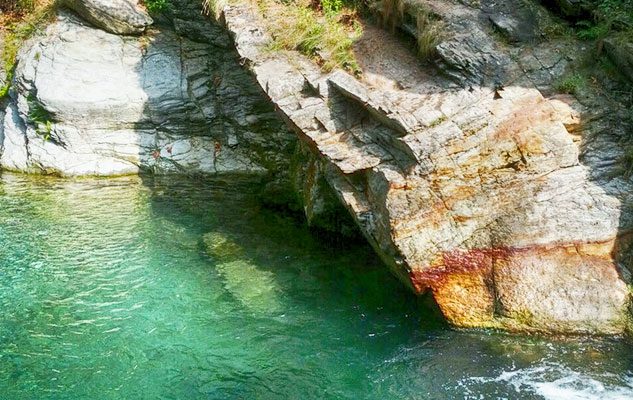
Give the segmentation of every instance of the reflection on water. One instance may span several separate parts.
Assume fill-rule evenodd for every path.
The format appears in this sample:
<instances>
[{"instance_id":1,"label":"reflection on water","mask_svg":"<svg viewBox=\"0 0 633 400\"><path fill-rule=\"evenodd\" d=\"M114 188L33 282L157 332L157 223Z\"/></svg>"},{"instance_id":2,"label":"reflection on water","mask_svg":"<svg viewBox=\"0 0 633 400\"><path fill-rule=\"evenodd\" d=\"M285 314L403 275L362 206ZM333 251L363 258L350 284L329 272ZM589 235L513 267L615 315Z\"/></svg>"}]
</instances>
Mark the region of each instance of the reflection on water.
<instances>
[{"instance_id":1,"label":"reflection on water","mask_svg":"<svg viewBox=\"0 0 633 400\"><path fill-rule=\"evenodd\" d=\"M633 352L627 343L617 340L579 339L553 340L477 332L457 332L435 322L433 315L386 272L371 251L362 245L333 250L319 243L297 222L259 208L253 194L258 182L235 178L202 182L129 178L72 181L5 174L0 179L0 399L289 399L360 399L498 399L614 399L633 398Z\"/></svg>"}]
</instances>

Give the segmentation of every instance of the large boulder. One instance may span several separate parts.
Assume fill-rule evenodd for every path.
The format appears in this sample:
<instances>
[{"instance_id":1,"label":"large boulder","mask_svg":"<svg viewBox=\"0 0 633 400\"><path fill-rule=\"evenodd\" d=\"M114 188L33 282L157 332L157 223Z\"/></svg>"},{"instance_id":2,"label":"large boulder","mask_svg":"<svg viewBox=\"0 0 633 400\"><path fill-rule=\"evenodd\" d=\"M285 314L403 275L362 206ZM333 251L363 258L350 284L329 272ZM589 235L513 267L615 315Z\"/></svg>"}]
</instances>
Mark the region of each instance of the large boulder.
<instances>
[{"instance_id":1,"label":"large boulder","mask_svg":"<svg viewBox=\"0 0 633 400\"><path fill-rule=\"evenodd\" d=\"M110 175L136 173L143 169L161 173L206 173L229 172L263 173L287 171L288 157L293 152L294 138L287 130L246 72L239 68L234 55L225 48L229 37L224 36L225 47L193 41L177 35L169 29L154 31L141 38L119 36L84 25L73 16L63 13L58 21L50 25L42 36L33 39L21 51L4 123L4 135L0 136L0 165L4 168L22 171L55 173L65 175Z\"/></svg>"},{"instance_id":2,"label":"large boulder","mask_svg":"<svg viewBox=\"0 0 633 400\"><path fill-rule=\"evenodd\" d=\"M87 21L95 26L115 34L137 34L142 32L153 23L152 18L142 9L137 4L135 0L62 0L62 4L74 11Z\"/></svg>"},{"instance_id":3,"label":"large boulder","mask_svg":"<svg viewBox=\"0 0 633 400\"><path fill-rule=\"evenodd\" d=\"M397 276L416 293L431 292L448 321L461 327L501 327L506 329L566 332L621 333L627 325L629 300L628 233L633 225L626 211L631 209L633 188L629 177L609 171L620 153L606 142L581 164L578 131L582 125L580 107L570 98L545 98L517 63L479 27L473 40L486 46L487 58L450 58L451 65L461 66L452 77L467 85L461 86L424 71L409 71L407 66L419 66L382 48L373 49L382 56L377 65L366 66L375 76L376 70L388 75L390 59L397 60L398 85L374 84L370 75L363 81L340 71L326 74L298 53L272 54L266 50L271 40L258 14L247 6L226 6L222 15L240 53L261 85L313 154L320 171L369 241ZM486 69L498 65L508 83L505 87L481 85L495 76ZM470 19L467 26L490 21ZM458 9L453 14L470 15L468 10ZM457 44L445 47L448 55L450 49L460 49ZM417 77L408 83L406 76Z\"/></svg>"}]
</instances>

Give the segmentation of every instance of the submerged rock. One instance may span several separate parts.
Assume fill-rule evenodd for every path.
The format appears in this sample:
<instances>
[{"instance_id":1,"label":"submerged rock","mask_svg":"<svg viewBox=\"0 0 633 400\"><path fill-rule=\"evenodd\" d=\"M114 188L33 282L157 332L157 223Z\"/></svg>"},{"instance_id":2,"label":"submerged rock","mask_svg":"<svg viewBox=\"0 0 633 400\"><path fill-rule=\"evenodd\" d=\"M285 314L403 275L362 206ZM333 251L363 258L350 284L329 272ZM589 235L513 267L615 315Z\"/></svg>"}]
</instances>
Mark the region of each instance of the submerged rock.
<instances>
[{"instance_id":1,"label":"submerged rock","mask_svg":"<svg viewBox=\"0 0 633 400\"><path fill-rule=\"evenodd\" d=\"M204 235L203 240L207 252L216 262L215 268L223 279L223 287L247 309L258 314L269 314L283 311L281 296L282 291L278 286L274 272L262 269L248 258L244 249L229 237L219 232L211 232Z\"/></svg>"},{"instance_id":2,"label":"submerged rock","mask_svg":"<svg viewBox=\"0 0 633 400\"><path fill-rule=\"evenodd\" d=\"M153 23L152 18L142 9L137 5L135 0L62 0L62 4L74 11L87 21L99 28L115 34L138 34L142 32Z\"/></svg>"}]
</instances>

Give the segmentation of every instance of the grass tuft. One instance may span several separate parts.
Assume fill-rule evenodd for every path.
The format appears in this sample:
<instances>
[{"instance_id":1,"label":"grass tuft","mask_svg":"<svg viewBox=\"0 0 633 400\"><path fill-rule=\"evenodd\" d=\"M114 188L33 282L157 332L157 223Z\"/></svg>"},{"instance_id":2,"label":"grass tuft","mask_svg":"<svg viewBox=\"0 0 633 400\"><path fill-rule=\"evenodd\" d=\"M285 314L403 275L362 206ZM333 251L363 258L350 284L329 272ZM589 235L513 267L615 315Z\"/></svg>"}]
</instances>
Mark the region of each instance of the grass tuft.
<instances>
[{"instance_id":1,"label":"grass tuft","mask_svg":"<svg viewBox=\"0 0 633 400\"><path fill-rule=\"evenodd\" d=\"M420 8L416 11L417 45L417 50L420 57L425 60L432 59L436 54L436 47L441 41L443 37L444 23L439 18L426 8Z\"/></svg>"},{"instance_id":2,"label":"grass tuft","mask_svg":"<svg viewBox=\"0 0 633 400\"><path fill-rule=\"evenodd\" d=\"M270 50L296 50L318 62L325 71L341 68L355 74L361 73L353 52L353 44L362 35L362 28L358 20L358 15L361 8L360 1L356 0L256 0L256 3L264 17L264 22L273 39ZM203 0L204 12L218 18L223 7L227 4L229 0Z\"/></svg>"},{"instance_id":3,"label":"grass tuft","mask_svg":"<svg viewBox=\"0 0 633 400\"><path fill-rule=\"evenodd\" d=\"M407 6L404 0L383 0L381 21L382 25L393 32L400 26L405 25L412 27L407 31L415 37L417 44L417 53L423 60L428 60L434 57L436 53L436 46L440 43L443 38L444 24L440 17L434 13L427 7L421 4L411 6Z\"/></svg>"},{"instance_id":4,"label":"grass tuft","mask_svg":"<svg viewBox=\"0 0 633 400\"><path fill-rule=\"evenodd\" d=\"M0 27L4 34L4 42L0 56L0 61L4 70L7 72L7 81L4 86L0 87L0 100L8 94L16 61L17 52L22 44L47 22L53 17L57 4L56 0L19 0L10 7L6 7L6 11L11 13L7 19L3 21L4 25ZM5 10L5 8L0 7L0 11Z\"/></svg>"},{"instance_id":5,"label":"grass tuft","mask_svg":"<svg viewBox=\"0 0 633 400\"><path fill-rule=\"evenodd\" d=\"M276 50L297 50L319 62L325 71L341 68L353 73L359 73L360 69L353 53L353 43L362 35L362 29L355 17L356 11L340 5L330 5L327 12L316 10L308 4L294 3L283 5L274 1L267 1L264 8L264 12L267 22L267 27L273 38L271 49Z\"/></svg>"},{"instance_id":6,"label":"grass tuft","mask_svg":"<svg viewBox=\"0 0 633 400\"><path fill-rule=\"evenodd\" d=\"M583 75L577 72L575 72L564 76L557 82L555 84L555 88L558 92L563 93L569 94L578 95L586 88L587 84L587 78Z\"/></svg>"},{"instance_id":7,"label":"grass tuft","mask_svg":"<svg viewBox=\"0 0 633 400\"><path fill-rule=\"evenodd\" d=\"M143 0L143 3L147 9L148 12L152 14L157 14L165 12L169 10L172 6L170 0Z\"/></svg>"}]
</instances>

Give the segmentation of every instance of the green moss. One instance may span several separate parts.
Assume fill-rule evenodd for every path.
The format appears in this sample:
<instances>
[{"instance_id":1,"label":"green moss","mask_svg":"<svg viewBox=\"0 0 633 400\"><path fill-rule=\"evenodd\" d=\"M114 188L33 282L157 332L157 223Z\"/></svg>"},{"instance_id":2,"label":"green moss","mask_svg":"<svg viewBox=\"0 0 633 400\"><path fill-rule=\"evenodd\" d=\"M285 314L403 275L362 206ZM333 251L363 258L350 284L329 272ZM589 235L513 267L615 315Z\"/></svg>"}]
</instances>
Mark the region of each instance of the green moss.
<instances>
[{"instance_id":1,"label":"green moss","mask_svg":"<svg viewBox=\"0 0 633 400\"><path fill-rule=\"evenodd\" d=\"M441 124L447 120L447 117L444 115L443 115L432 122L429 126L429 128L432 128L437 126Z\"/></svg>"},{"instance_id":2,"label":"green moss","mask_svg":"<svg viewBox=\"0 0 633 400\"><path fill-rule=\"evenodd\" d=\"M533 326L534 324L534 317L533 313L529 310L525 309L519 309L521 310L514 311L510 314L510 318L511 318L521 325L526 326Z\"/></svg>"}]
</instances>

